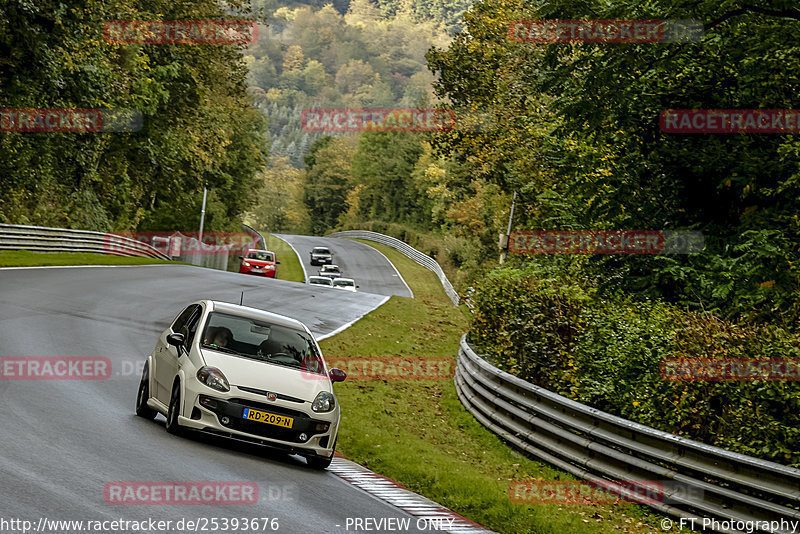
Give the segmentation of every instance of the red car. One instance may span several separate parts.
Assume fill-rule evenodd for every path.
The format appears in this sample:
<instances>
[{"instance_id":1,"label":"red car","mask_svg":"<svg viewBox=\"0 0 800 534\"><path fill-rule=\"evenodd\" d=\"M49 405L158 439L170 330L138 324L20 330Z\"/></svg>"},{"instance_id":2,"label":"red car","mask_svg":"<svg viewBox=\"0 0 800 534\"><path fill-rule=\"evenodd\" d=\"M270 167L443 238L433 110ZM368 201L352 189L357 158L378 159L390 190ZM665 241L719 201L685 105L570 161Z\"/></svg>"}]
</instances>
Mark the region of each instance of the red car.
<instances>
[{"instance_id":1,"label":"red car","mask_svg":"<svg viewBox=\"0 0 800 534\"><path fill-rule=\"evenodd\" d=\"M277 266L280 262L276 260L275 253L267 250L249 249L244 257L240 256L241 263L239 273L257 275L276 278Z\"/></svg>"}]
</instances>

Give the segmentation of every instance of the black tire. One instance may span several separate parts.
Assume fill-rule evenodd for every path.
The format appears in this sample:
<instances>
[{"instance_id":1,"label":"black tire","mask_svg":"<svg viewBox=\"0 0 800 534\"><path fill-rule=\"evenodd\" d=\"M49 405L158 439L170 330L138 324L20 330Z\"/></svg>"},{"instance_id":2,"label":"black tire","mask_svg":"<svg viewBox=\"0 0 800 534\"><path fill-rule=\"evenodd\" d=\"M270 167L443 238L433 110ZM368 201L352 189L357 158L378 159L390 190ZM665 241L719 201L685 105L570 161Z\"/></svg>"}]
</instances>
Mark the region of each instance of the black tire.
<instances>
[{"instance_id":1,"label":"black tire","mask_svg":"<svg viewBox=\"0 0 800 534\"><path fill-rule=\"evenodd\" d=\"M183 429L178 422L178 416L180 409L180 384L176 383L173 388L167 416L166 431L174 435L183 435Z\"/></svg>"},{"instance_id":2,"label":"black tire","mask_svg":"<svg viewBox=\"0 0 800 534\"><path fill-rule=\"evenodd\" d=\"M332 455L330 458L326 458L319 456L310 456L306 458L308 466L316 470L324 470L329 467L332 461L333 457Z\"/></svg>"},{"instance_id":3,"label":"black tire","mask_svg":"<svg viewBox=\"0 0 800 534\"><path fill-rule=\"evenodd\" d=\"M154 419L158 413L148 406L147 401L149 397L149 371L147 363L144 368L137 394L136 405L135 412L137 416L150 420Z\"/></svg>"}]
</instances>

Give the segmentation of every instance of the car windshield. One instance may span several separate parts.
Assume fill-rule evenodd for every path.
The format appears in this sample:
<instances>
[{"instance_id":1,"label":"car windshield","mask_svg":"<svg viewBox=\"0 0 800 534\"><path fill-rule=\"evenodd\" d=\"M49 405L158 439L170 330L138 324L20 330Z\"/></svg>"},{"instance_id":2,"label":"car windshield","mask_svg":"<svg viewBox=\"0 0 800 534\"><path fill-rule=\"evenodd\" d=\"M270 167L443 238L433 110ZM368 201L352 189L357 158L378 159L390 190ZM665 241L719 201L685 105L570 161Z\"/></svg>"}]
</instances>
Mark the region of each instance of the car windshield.
<instances>
[{"instance_id":1,"label":"car windshield","mask_svg":"<svg viewBox=\"0 0 800 534\"><path fill-rule=\"evenodd\" d=\"M309 279L309 283L311 284L322 285L326 285L330 287L331 283L330 279L326 278L318 277L313 277Z\"/></svg>"},{"instance_id":2,"label":"car windshield","mask_svg":"<svg viewBox=\"0 0 800 534\"><path fill-rule=\"evenodd\" d=\"M201 346L238 356L273 364L319 373L324 372L321 358L309 334L302 330L272 323L220 312L212 312L207 321L203 332Z\"/></svg>"},{"instance_id":3,"label":"car windshield","mask_svg":"<svg viewBox=\"0 0 800 534\"><path fill-rule=\"evenodd\" d=\"M252 251L247 254L247 259L251 259L263 261L274 261L272 253L256 251Z\"/></svg>"},{"instance_id":4,"label":"car windshield","mask_svg":"<svg viewBox=\"0 0 800 534\"><path fill-rule=\"evenodd\" d=\"M345 286L350 287L354 286L354 282L351 280L342 279L338 279L333 281L333 285L338 286Z\"/></svg>"},{"instance_id":5,"label":"car windshield","mask_svg":"<svg viewBox=\"0 0 800 534\"><path fill-rule=\"evenodd\" d=\"M312 253L317 254L330 254L329 249L325 248L314 248L312 252Z\"/></svg>"},{"instance_id":6,"label":"car windshield","mask_svg":"<svg viewBox=\"0 0 800 534\"><path fill-rule=\"evenodd\" d=\"M322 268L322 272L336 272L336 273L340 272L339 268L336 266L329 265L327 266L323 266Z\"/></svg>"}]
</instances>

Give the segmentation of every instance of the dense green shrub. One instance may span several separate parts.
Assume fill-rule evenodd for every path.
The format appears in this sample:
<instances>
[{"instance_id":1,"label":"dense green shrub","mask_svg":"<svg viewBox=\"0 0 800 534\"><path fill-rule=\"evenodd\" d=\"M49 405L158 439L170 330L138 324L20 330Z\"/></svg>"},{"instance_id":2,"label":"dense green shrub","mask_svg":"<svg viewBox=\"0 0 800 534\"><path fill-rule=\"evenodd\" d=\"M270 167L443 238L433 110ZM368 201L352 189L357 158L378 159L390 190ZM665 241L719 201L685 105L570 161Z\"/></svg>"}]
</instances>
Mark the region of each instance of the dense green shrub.
<instances>
[{"instance_id":1,"label":"dense green shrub","mask_svg":"<svg viewBox=\"0 0 800 534\"><path fill-rule=\"evenodd\" d=\"M489 274L477 286L473 299L476 308L469 338L478 351L499 367L531 382L578 401L646 425L742 453L790 465L800 465L800 453L796 445L800 439L800 383L783 381L727 382L675 382L662 379L658 367L662 359L670 357L701 358L800 358L800 337L777 326L729 322L710 314L696 313L657 301L636 301L624 295L601 299L592 284L547 272L534 263L525 268L499 268Z\"/></svg>"}]
</instances>

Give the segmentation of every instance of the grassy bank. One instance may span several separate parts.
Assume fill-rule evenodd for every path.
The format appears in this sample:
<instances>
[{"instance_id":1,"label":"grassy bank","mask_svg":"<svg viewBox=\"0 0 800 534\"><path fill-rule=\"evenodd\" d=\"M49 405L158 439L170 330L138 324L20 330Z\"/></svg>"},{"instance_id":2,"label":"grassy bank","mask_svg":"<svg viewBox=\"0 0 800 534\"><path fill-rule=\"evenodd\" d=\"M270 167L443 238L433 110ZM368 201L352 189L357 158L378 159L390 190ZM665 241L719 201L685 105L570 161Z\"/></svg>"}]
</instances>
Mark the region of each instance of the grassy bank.
<instances>
[{"instance_id":1,"label":"grassy bank","mask_svg":"<svg viewBox=\"0 0 800 534\"><path fill-rule=\"evenodd\" d=\"M77 265L133 265L175 263L170 261L145 257L130 257L91 253L53 253L35 252L23 250L0 251L0 266L7 267L30 266L54 266Z\"/></svg>"},{"instance_id":2,"label":"grassy bank","mask_svg":"<svg viewBox=\"0 0 800 534\"><path fill-rule=\"evenodd\" d=\"M290 246L284 241L269 233L262 233L267 241L267 249L275 253L277 258L280 263L277 270L277 278L281 280L300 282L305 282L302 267L296 254Z\"/></svg>"},{"instance_id":3,"label":"grassy bank","mask_svg":"<svg viewBox=\"0 0 800 534\"><path fill-rule=\"evenodd\" d=\"M347 381L335 386L344 413L337 448L343 455L397 481L405 487L431 498L466 517L501 533L532 533L661 532L657 522L659 517L640 507L627 503L613 504L525 505L512 503L507 495L511 481L538 479L568 479L572 477L526 457L507 446L496 436L482 427L459 403L452 380ZM344 357L417 356L440 359L455 357L461 334L467 330L467 312L452 306L434 275L391 248L365 242L381 251L394 263L414 292L415 299L394 297L343 332L321 342L327 360Z\"/></svg>"}]
</instances>

